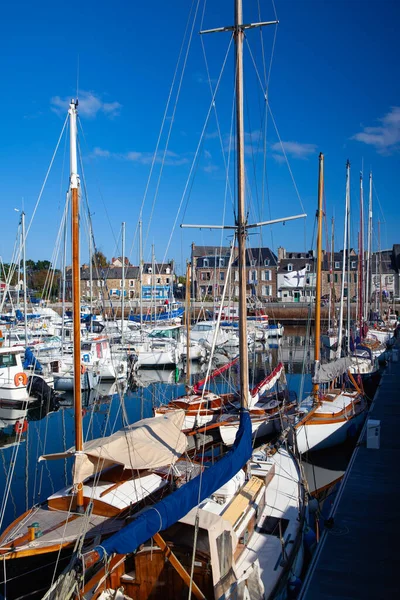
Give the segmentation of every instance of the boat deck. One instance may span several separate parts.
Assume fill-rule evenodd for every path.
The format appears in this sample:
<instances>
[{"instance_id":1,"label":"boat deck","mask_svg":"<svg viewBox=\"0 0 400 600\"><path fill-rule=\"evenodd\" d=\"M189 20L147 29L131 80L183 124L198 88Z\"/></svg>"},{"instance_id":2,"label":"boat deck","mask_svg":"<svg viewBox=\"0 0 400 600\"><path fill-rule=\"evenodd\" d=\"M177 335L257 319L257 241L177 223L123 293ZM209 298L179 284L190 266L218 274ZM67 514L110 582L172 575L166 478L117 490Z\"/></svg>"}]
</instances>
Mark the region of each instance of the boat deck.
<instances>
[{"instance_id":1,"label":"boat deck","mask_svg":"<svg viewBox=\"0 0 400 600\"><path fill-rule=\"evenodd\" d=\"M366 444L366 425L364 428L333 507L334 526L324 531L298 600L364 599L391 598L399 597L400 591L399 569L400 565L400 556L396 549L397 541L400 537L400 523L397 500L400 494L400 480L398 476L398 467L400 463L400 401L400 362L391 361L388 365L374 399L368 418L381 420L380 449L367 449ZM398 340L395 347L399 351L400 345Z\"/></svg>"}]
</instances>

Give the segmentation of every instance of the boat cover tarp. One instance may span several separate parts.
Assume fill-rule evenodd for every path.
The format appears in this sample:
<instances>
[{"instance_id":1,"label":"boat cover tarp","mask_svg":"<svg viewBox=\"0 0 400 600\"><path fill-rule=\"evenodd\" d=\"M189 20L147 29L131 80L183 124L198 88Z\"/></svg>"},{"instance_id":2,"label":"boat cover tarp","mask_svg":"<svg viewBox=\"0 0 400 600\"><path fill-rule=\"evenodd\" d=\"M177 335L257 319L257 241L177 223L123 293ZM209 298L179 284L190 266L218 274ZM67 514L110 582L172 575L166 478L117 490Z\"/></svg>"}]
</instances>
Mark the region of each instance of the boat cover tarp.
<instances>
[{"instance_id":1,"label":"boat cover tarp","mask_svg":"<svg viewBox=\"0 0 400 600\"><path fill-rule=\"evenodd\" d=\"M129 321L139 322L141 321L146 322L163 321L182 317L184 313L185 308L179 307L181 308L170 310L166 312L161 312L155 315L153 314L143 314L141 320L140 315L129 315Z\"/></svg>"},{"instance_id":2,"label":"boat cover tarp","mask_svg":"<svg viewBox=\"0 0 400 600\"><path fill-rule=\"evenodd\" d=\"M252 455L252 437L250 417L248 411L241 410L240 425L232 449L220 460L161 501L144 511L135 519L121 530L104 541L101 546L97 546L94 550L98 552L101 557L115 553L125 554L136 550L140 545L148 540L157 533L168 528L181 519L192 509L226 483L242 468Z\"/></svg>"},{"instance_id":3,"label":"boat cover tarp","mask_svg":"<svg viewBox=\"0 0 400 600\"><path fill-rule=\"evenodd\" d=\"M84 443L83 453L75 453L74 447L63 453L44 455L38 460L50 460L75 456L74 477L74 483L82 482L88 477L110 466L120 464L129 469L152 469L174 463L185 452L187 443L186 436L181 431L185 415L184 410L172 411L162 417L155 417L141 420L120 430L108 437L100 438Z\"/></svg>"},{"instance_id":4,"label":"boat cover tarp","mask_svg":"<svg viewBox=\"0 0 400 600\"><path fill-rule=\"evenodd\" d=\"M328 363L322 365L318 362L316 370L312 379L312 382L317 384L320 383L328 383L332 381L338 377L342 375L348 370L352 363L352 362L350 357L344 357Z\"/></svg>"},{"instance_id":5,"label":"boat cover tarp","mask_svg":"<svg viewBox=\"0 0 400 600\"><path fill-rule=\"evenodd\" d=\"M33 366L34 371L39 372L37 373L42 373L43 369L42 365L39 361L35 356L32 350L28 347L27 347L25 351L23 366L24 369L28 369Z\"/></svg>"}]
</instances>

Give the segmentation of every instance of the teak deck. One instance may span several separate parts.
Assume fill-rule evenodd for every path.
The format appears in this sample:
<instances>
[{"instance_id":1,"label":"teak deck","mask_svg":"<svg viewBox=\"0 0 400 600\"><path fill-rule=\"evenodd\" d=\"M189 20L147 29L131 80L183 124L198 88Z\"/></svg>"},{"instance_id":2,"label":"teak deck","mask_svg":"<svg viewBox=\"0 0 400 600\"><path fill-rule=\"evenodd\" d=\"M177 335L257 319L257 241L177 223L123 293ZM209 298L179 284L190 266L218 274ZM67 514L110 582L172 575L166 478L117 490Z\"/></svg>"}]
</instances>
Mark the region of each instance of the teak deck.
<instances>
[{"instance_id":1,"label":"teak deck","mask_svg":"<svg viewBox=\"0 0 400 600\"><path fill-rule=\"evenodd\" d=\"M298 600L364 599L400 598L400 554L398 550L398 541L400 537L399 501L400 495L399 465L400 461L400 362L391 362L384 373L368 418L381 420L380 449L367 449L366 444L366 428L356 449L337 499L333 529L325 531Z\"/></svg>"}]
</instances>

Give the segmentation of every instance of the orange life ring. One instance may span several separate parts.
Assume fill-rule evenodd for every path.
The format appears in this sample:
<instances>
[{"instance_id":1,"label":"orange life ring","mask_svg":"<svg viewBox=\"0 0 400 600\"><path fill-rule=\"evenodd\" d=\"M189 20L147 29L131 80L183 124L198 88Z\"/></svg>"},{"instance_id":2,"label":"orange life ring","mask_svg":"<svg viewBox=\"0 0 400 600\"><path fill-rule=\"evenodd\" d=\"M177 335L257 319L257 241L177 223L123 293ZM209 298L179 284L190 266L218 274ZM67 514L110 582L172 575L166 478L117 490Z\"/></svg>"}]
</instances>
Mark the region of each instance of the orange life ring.
<instances>
[{"instance_id":1,"label":"orange life ring","mask_svg":"<svg viewBox=\"0 0 400 600\"><path fill-rule=\"evenodd\" d=\"M22 385L26 386L27 384L28 379L26 374L23 372L19 372L21 373L17 373L14 377L14 382L16 386L18 386Z\"/></svg>"},{"instance_id":2,"label":"orange life ring","mask_svg":"<svg viewBox=\"0 0 400 600\"><path fill-rule=\"evenodd\" d=\"M14 432L18 434L26 432L28 428L28 423L26 419L22 420L24 421L17 421L14 426Z\"/></svg>"}]
</instances>

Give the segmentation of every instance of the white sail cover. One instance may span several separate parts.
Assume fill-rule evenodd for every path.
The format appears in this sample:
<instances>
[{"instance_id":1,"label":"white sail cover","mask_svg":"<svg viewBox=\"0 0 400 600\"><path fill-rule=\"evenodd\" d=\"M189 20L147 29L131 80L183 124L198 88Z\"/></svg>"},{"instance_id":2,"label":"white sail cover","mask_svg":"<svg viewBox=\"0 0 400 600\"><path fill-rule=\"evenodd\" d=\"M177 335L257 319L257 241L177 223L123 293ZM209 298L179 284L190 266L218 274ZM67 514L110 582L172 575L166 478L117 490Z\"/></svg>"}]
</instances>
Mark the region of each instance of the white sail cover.
<instances>
[{"instance_id":1,"label":"white sail cover","mask_svg":"<svg viewBox=\"0 0 400 600\"><path fill-rule=\"evenodd\" d=\"M323 383L327 383L332 381L346 372L352 364L351 358L345 357L330 362L326 364L321 365L320 363L317 363L315 372L313 377L312 382L316 384Z\"/></svg>"},{"instance_id":2,"label":"white sail cover","mask_svg":"<svg viewBox=\"0 0 400 600\"><path fill-rule=\"evenodd\" d=\"M75 456L74 474L73 479L75 483L84 481L88 477L108 467L119 464L128 469L150 469L173 464L186 450L186 437L181 431L185 414L183 410L171 412L163 416L144 419L122 429L107 437L95 439L85 443L82 453L75 453L74 447L63 453L52 454L41 456L38 460L51 460Z\"/></svg>"}]
</instances>

